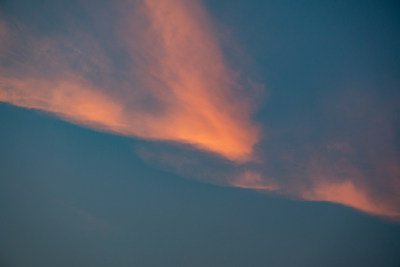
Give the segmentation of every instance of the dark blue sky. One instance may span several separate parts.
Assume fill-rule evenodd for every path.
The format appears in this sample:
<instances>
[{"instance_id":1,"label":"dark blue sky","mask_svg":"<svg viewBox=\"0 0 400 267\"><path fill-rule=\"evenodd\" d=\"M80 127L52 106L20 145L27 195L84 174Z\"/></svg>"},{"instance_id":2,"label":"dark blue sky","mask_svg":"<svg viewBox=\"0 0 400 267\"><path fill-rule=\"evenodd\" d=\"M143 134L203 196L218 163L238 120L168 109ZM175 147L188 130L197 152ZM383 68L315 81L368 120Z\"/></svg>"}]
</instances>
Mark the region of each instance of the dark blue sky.
<instances>
[{"instance_id":1,"label":"dark blue sky","mask_svg":"<svg viewBox=\"0 0 400 267\"><path fill-rule=\"evenodd\" d=\"M1 148L8 153L1 153L1 239L0 244L2 265L7 266L159 266L266 266L396 266L399 262L398 252L400 248L400 226L346 207L327 203L301 202L265 195L242 189L215 186L197 182L147 166L131 149L138 141L88 130L60 121L36 112L29 111L1 104Z\"/></svg>"},{"instance_id":2,"label":"dark blue sky","mask_svg":"<svg viewBox=\"0 0 400 267\"><path fill-rule=\"evenodd\" d=\"M156 1L148 0L146 6L130 6L127 1L115 1L115 5L104 1L3 1L0 7L0 266L400 266L400 260L400 126L399 109L400 91L400 5L395 1L336 1L328 4L317 1L205 1L199 5L183 4L178 0L164 8Z\"/></svg>"}]
</instances>

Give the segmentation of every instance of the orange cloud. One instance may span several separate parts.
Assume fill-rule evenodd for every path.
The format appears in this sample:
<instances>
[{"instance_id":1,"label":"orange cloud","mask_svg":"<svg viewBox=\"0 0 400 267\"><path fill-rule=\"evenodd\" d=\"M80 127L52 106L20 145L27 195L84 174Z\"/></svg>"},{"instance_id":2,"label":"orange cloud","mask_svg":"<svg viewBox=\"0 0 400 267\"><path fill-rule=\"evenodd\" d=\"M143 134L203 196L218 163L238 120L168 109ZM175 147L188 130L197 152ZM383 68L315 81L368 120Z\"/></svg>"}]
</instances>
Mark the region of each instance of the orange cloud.
<instances>
[{"instance_id":1,"label":"orange cloud","mask_svg":"<svg viewBox=\"0 0 400 267\"><path fill-rule=\"evenodd\" d=\"M339 182L319 181L313 189L304 192L300 195L306 200L319 201L327 201L341 204L346 205L365 212L378 215L388 216L395 217L400 216L400 212L394 208L384 204L377 202L377 200L370 197L368 195L365 191L360 188L355 186L353 182L349 180Z\"/></svg>"},{"instance_id":2,"label":"orange cloud","mask_svg":"<svg viewBox=\"0 0 400 267\"><path fill-rule=\"evenodd\" d=\"M38 38L30 35L27 27L20 27L16 30L0 20L0 101L26 108L42 110L71 122L103 131L146 139L179 142L191 145L201 150L212 152L232 161L243 163L254 159L253 148L261 139L259 127L251 119L252 112L251 101L245 94L224 60L218 41L205 11L198 1L174 0L152 0L134 1L123 0L115 2L119 13L118 20L111 32L103 32L116 43L105 45L89 32L75 29L68 33ZM266 191L272 191L314 201L328 201L342 204L373 214L397 217L400 213L398 193L400 189L398 159L393 143L391 136L386 136L381 132L394 132L384 122L369 124L387 116L378 112L385 109L362 108L357 112L348 112L352 114L365 114L366 109L374 111L365 118L350 118L349 114L341 114L340 119L349 118L348 126L357 121L357 130L348 129L350 141L336 140L332 143L320 145L327 150L316 152L316 156L308 149L293 146L294 153L280 159L275 152L276 173L269 173L273 167L265 158L248 165L226 163L204 164L203 159L188 159L186 154L176 157L167 152L138 153L150 161L161 161L166 165L173 165L176 171L199 180L217 184ZM364 160L352 159L358 153L364 156ZM267 177L282 177L271 182ZM364 171L364 165L369 165L369 171ZM376 120L371 119L376 112ZM364 130L358 126L365 124Z\"/></svg>"},{"instance_id":3,"label":"orange cloud","mask_svg":"<svg viewBox=\"0 0 400 267\"><path fill-rule=\"evenodd\" d=\"M119 33L121 46L127 48L133 67L123 72L124 82L120 81L107 71L112 67L99 66L94 59L105 57L102 53L85 59L79 47L79 43L65 45L65 40L39 41L31 60L23 63L25 68L30 65L31 71L24 75L7 69L3 70L6 76L0 75L0 101L23 107L44 110L73 122L98 129L141 138L181 142L193 145L200 149L210 151L234 161L246 161L251 159L253 146L259 141L259 129L251 120L249 102L238 93L240 87L231 76L214 35L208 24L205 10L196 1L157 1L147 0L141 6L137 4L133 5L131 14L141 12L147 24L138 30L137 24L140 20L130 16L122 18L123 26ZM97 71L103 76L94 82L89 76ZM66 47L72 52L72 57L63 56L63 50L59 47ZM76 71L70 66L78 63L82 70ZM50 69L56 64L58 73ZM144 58L140 63L137 58ZM126 7L131 4L127 0Z\"/></svg>"},{"instance_id":4,"label":"orange cloud","mask_svg":"<svg viewBox=\"0 0 400 267\"><path fill-rule=\"evenodd\" d=\"M122 124L121 116L122 110L118 103L113 102L105 95L99 92L84 80L82 80L77 77L70 77L66 80L48 81L44 80L26 79L21 80L10 78L4 78L0 81L4 86L0 92L0 101L7 102L17 106L28 108L39 109L47 111L74 122L84 124L88 124L94 127L105 127L110 130L118 132L123 131L126 126Z\"/></svg>"}]
</instances>

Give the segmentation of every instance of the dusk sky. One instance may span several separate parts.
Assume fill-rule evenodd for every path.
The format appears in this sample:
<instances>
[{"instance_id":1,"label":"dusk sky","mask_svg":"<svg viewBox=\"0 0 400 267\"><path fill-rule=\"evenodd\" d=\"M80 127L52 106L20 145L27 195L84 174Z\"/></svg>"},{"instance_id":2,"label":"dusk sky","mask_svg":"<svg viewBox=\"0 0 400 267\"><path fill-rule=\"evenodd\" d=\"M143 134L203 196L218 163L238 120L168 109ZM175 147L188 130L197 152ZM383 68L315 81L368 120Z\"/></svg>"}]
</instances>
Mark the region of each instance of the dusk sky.
<instances>
[{"instance_id":1,"label":"dusk sky","mask_svg":"<svg viewBox=\"0 0 400 267\"><path fill-rule=\"evenodd\" d=\"M398 1L144 0L36 0L0 0L0 266L400 266L400 5Z\"/></svg>"}]
</instances>

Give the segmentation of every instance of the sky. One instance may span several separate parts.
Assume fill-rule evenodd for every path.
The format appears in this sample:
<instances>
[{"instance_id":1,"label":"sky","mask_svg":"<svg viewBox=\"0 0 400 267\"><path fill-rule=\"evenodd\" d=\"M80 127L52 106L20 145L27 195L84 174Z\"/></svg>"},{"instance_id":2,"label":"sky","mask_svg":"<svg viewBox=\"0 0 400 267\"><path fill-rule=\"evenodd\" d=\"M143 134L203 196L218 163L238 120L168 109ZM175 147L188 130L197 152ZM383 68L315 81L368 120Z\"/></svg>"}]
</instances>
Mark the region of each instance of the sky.
<instances>
[{"instance_id":1,"label":"sky","mask_svg":"<svg viewBox=\"0 0 400 267\"><path fill-rule=\"evenodd\" d=\"M290 1L192 0L40 1L4 0L0 2L0 210L0 266L15 266L400 266L400 90L400 5L395 1Z\"/></svg>"}]
</instances>

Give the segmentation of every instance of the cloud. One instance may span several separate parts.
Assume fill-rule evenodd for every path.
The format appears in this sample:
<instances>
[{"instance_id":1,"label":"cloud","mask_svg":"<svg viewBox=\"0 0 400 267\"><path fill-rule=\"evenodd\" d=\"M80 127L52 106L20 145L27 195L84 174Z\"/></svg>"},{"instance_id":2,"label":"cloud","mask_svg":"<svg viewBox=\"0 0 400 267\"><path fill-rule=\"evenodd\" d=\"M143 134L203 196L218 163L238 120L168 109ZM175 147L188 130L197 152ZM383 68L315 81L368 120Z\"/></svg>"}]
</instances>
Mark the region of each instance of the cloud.
<instances>
[{"instance_id":1,"label":"cloud","mask_svg":"<svg viewBox=\"0 0 400 267\"><path fill-rule=\"evenodd\" d=\"M309 130L302 119L292 125L286 134L284 129L280 129L280 134L272 134L268 140L262 140L256 150L258 161L241 164L230 164L221 160L212 159L211 161L197 157L195 151L180 152L172 149L160 150L153 146L146 149L141 148L138 153L146 162L176 173L205 182L226 186L231 186L255 190L259 192L279 194L300 200L315 201L324 201L342 204L367 213L398 220L400 216L400 161L396 144L396 103L374 93L368 94L363 91L353 91L349 97L349 90L338 90L337 96L326 95L330 98L320 111L322 124ZM311 132L317 139L307 134ZM301 136L301 131L307 133Z\"/></svg>"},{"instance_id":2,"label":"cloud","mask_svg":"<svg viewBox=\"0 0 400 267\"><path fill-rule=\"evenodd\" d=\"M112 13L106 24L96 15L101 7L85 6L91 20L79 25L72 19L54 33L39 29L40 35L27 24L0 22L0 100L20 107L46 111L67 121L102 131L151 140L167 141L191 146L164 149L157 143L149 148L143 147L135 150L148 163L205 182L266 192L273 192L305 200L340 203L376 215L398 217L400 213L400 162L396 145L396 126L397 103L392 103L385 97L381 99L377 96L348 90L340 97L327 96L327 101L312 114L322 123L309 126L310 117L300 115L290 122L290 129L274 129L276 134L266 138L259 125L252 120L255 100L252 95L260 85L249 80L247 84L239 83L237 76L225 61L215 30L203 6L197 1L173 0L145 0L141 1L113 1L113 9L104 7L104 14ZM202 152L213 152L213 156Z\"/></svg>"},{"instance_id":3,"label":"cloud","mask_svg":"<svg viewBox=\"0 0 400 267\"><path fill-rule=\"evenodd\" d=\"M336 96L330 95L324 106L324 119L326 123L322 124L320 130L313 130L318 134L320 141L313 141L305 145L296 145L296 154L292 153L292 161L284 160L286 169L291 170L290 174L292 178L283 182L289 194L308 200L319 201L326 201L343 204L368 213L400 219L400 161L396 136L396 128L398 108L394 100L399 98L394 94L390 100L387 96L365 91L350 89L339 91Z\"/></svg>"},{"instance_id":4,"label":"cloud","mask_svg":"<svg viewBox=\"0 0 400 267\"><path fill-rule=\"evenodd\" d=\"M379 202L372 198L364 191L359 187L355 186L353 182L350 180L340 182L330 181L326 181L320 180L310 191L306 191L301 194L302 197L307 200L318 201L325 201L337 203L349 206L371 214L382 215L387 216L396 217L400 216L400 212L394 207L391 207Z\"/></svg>"},{"instance_id":5,"label":"cloud","mask_svg":"<svg viewBox=\"0 0 400 267\"><path fill-rule=\"evenodd\" d=\"M251 159L253 147L259 140L259 131L257 125L252 122L250 103L225 63L217 41L208 23L205 12L199 3L176 0L169 2L147 0L141 4L128 2L119 3L126 9L122 11L121 26L116 24L120 44L128 58L128 67L117 71L110 63L112 59L90 33L85 36L78 30L68 34L72 37L72 41L65 37L44 38L38 39L29 35L29 45L17 47L30 55L22 59L23 67L7 68L3 61L3 74L0 80L0 101L23 107L43 110L75 123L120 134L148 139L180 142L190 144L200 149L216 153L230 160L243 162ZM10 55L10 50L5 50L6 60L18 60ZM28 36L29 32L17 37L19 42ZM145 25L140 29L137 25L144 21Z\"/></svg>"},{"instance_id":6,"label":"cloud","mask_svg":"<svg viewBox=\"0 0 400 267\"><path fill-rule=\"evenodd\" d=\"M234 179L231 180L230 184L231 186L243 188L248 189L262 190L271 191L275 191L279 189L278 185L273 184L270 182L268 183L267 179L263 178L261 174L253 171L243 171L245 172L239 174L239 176Z\"/></svg>"}]
</instances>

